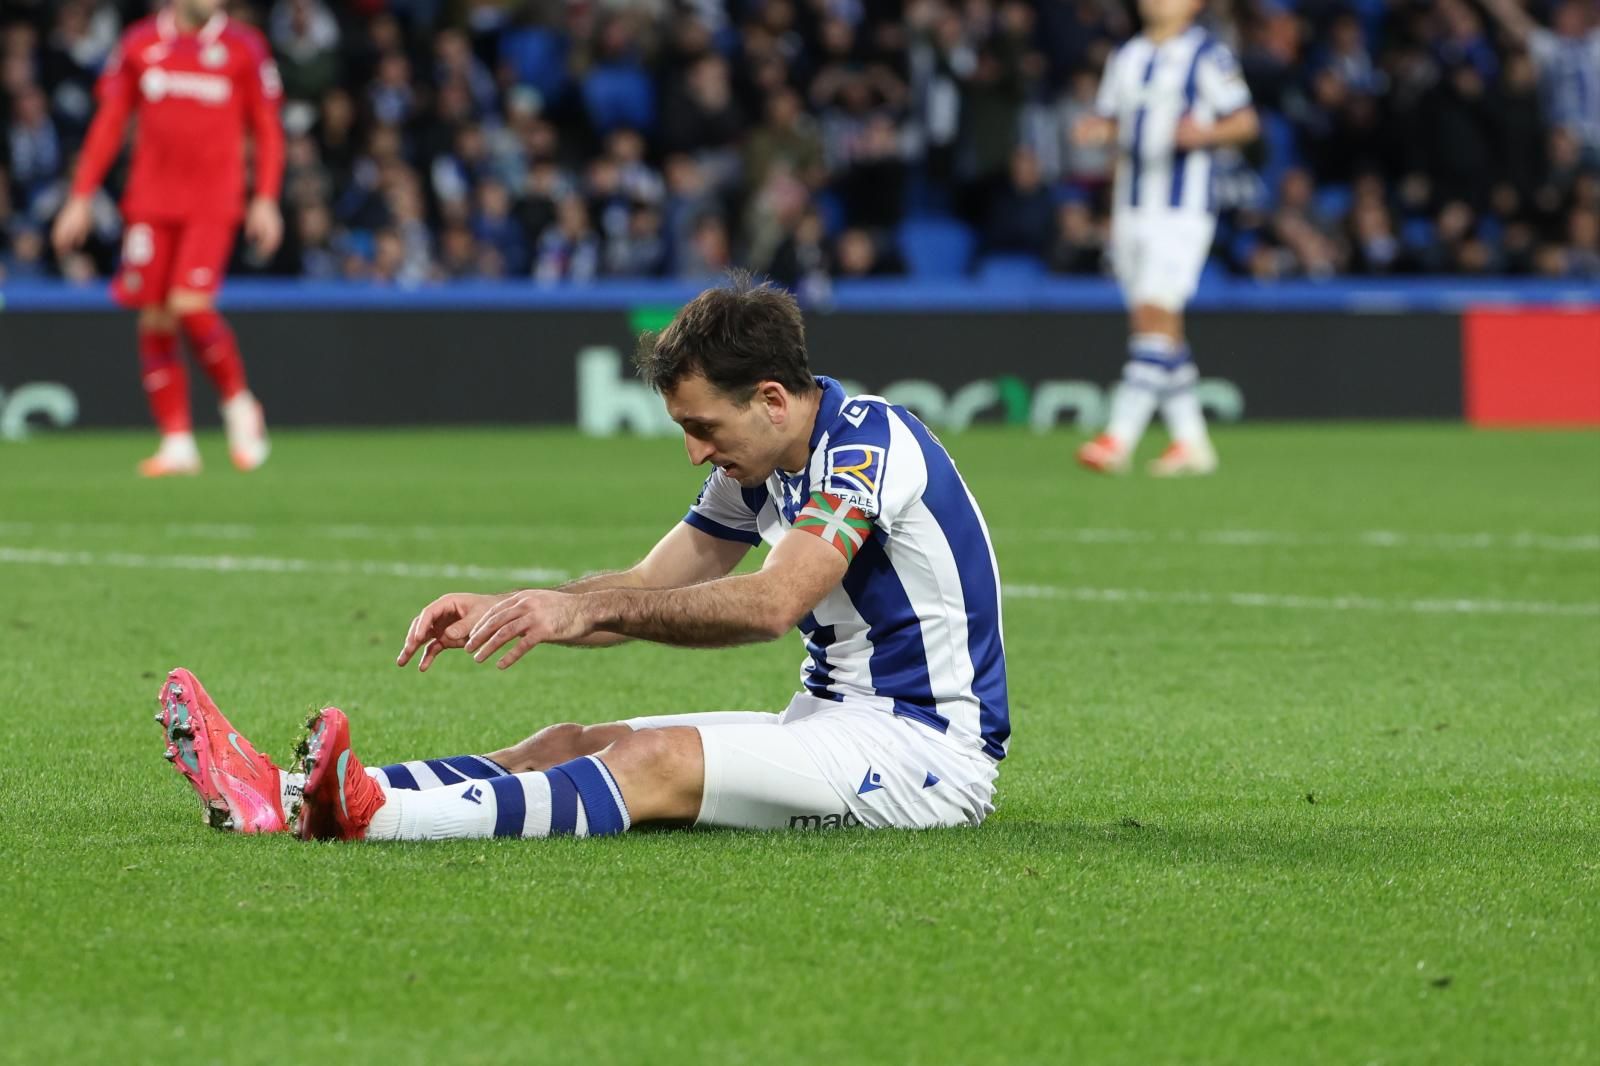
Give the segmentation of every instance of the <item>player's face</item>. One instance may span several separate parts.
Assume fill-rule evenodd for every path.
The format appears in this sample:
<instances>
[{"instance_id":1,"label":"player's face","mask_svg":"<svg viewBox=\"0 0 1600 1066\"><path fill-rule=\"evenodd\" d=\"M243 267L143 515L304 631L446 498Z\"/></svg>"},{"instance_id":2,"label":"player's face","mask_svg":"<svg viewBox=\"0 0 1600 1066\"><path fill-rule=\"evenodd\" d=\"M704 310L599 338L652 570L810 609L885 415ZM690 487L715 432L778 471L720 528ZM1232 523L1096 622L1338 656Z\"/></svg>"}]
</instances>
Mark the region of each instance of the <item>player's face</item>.
<instances>
[{"instance_id":1,"label":"player's face","mask_svg":"<svg viewBox=\"0 0 1600 1066\"><path fill-rule=\"evenodd\" d=\"M184 20L195 25L203 25L224 6L225 0L174 0L174 6Z\"/></svg>"},{"instance_id":2,"label":"player's face","mask_svg":"<svg viewBox=\"0 0 1600 1066\"><path fill-rule=\"evenodd\" d=\"M1169 26L1181 23L1198 17L1205 5L1204 0L1139 0L1140 15L1148 26Z\"/></svg>"},{"instance_id":3,"label":"player's face","mask_svg":"<svg viewBox=\"0 0 1600 1066\"><path fill-rule=\"evenodd\" d=\"M669 414L682 427L689 459L696 465L710 463L719 467L745 487L758 487L777 469L777 458L784 450L784 442L778 429L769 416L768 407L758 399L741 407L700 375L691 375L663 395Z\"/></svg>"}]
</instances>

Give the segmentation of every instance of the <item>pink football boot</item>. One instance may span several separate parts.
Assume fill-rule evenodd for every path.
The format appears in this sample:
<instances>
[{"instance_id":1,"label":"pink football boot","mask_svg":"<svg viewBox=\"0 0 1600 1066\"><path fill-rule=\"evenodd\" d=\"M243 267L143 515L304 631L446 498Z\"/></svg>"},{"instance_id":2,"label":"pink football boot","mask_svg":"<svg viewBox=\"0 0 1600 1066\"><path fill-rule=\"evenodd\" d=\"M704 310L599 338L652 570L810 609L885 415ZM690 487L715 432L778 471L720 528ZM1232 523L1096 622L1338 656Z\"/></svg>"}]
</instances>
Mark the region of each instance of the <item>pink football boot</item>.
<instances>
[{"instance_id":1,"label":"pink football boot","mask_svg":"<svg viewBox=\"0 0 1600 1066\"><path fill-rule=\"evenodd\" d=\"M268 758L258 753L247 739L238 733L189 670L178 668L171 671L158 696L160 709L155 718L165 731L168 744L165 756L193 787L201 799L204 820L215 828L245 833L280 832L287 828L281 797L280 769Z\"/></svg>"}]
</instances>

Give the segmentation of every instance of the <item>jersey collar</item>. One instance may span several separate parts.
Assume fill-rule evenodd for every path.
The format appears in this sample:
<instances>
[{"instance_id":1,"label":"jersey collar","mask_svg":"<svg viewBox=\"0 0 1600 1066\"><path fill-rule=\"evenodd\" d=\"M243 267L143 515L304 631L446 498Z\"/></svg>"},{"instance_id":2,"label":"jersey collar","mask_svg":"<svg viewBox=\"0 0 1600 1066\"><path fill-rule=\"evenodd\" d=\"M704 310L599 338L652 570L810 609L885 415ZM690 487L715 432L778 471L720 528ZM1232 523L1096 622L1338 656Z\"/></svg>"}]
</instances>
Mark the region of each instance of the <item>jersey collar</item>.
<instances>
[{"instance_id":1,"label":"jersey collar","mask_svg":"<svg viewBox=\"0 0 1600 1066\"><path fill-rule=\"evenodd\" d=\"M172 8L164 8L156 14L156 25L159 37L164 41L171 41L181 35ZM214 42L221 34L227 23L227 15L220 11L214 14L198 32L197 36L202 42L208 44Z\"/></svg>"},{"instance_id":2,"label":"jersey collar","mask_svg":"<svg viewBox=\"0 0 1600 1066\"><path fill-rule=\"evenodd\" d=\"M829 377L818 375L816 379L822 390L813 427L809 441L809 450L814 452L827 428L836 420L846 398L845 390L837 381Z\"/></svg>"}]
</instances>

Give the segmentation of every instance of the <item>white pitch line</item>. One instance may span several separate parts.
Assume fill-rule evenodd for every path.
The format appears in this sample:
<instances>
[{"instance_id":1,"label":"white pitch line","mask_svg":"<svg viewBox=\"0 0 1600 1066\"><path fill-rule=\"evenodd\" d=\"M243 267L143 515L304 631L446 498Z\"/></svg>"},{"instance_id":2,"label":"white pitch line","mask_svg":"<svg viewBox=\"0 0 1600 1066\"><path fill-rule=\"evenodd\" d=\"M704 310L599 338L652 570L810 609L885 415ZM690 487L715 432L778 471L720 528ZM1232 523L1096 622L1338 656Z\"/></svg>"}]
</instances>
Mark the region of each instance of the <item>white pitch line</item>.
<instances>
[{"instance_id":1,"label":"white pitch line","mask_svg":"<svg viewBox=\"0 0 1600 1066\"><path fill-rule=\"evenodd\" d=\"M1009 598L1065 600L1084 603L1147 604L1174 606L1229 606L1241 608L1341 611L1367 611L1383 613L1533 615L1588 617L1600 617L1600 603L1484 600L1463 598L1404 600L1389 600L1363 596L1315 596L1263 593L1154 592L1149 590L1028 585L1007 585L1002 588Z\"/></svg>"},{"instance_id":2,"label":"white pitch line","mask_svg":"<svg viewBox=\"0 0 1600 1066\"><path fill-rule=\"evenodd\" d=\"M1315 534L1253 529L1181 530L1156 531L1116 528L1069 528L1065 529L995 530L999 542L1030 542L1095 544L1147 544L1162 543L1233 547L1362 547L1392 549L1416 548L1448 550L1524 550L1562 552L1600 552L1600 534L1556 535L1527 532L1503 534L1484 532L1462 533L1412 533L1384 530L1370 530L1344 534Z\"/></svg>"},{"instance_id":3,"label":"white pitch line","mask_svg":"<svg viewBox=\"0 0 1600 1066\"><path fill-rule=\"evenodd\" d=\"M1116 528L997 529L993 530L998 543L1148 544L1163 543L1219 547L1350 547L1384 549L1426 549L1450 551L1491 551L1600 552L1600 534L1559 535L1525 531L1513 532L1420 533L1373 529L1333 535L1261 529L1163 530ZM244 540L293 534L301 538L359 541L408 540L453 542L494 539L524 542L562 538L587 541L599 537L651 540L666 531L667 526L575 526L496 524L431 525L427 524L310 524L256 525L241 523L105 523L0 521L0 535L118 536L142 533L205 540Z\"/></svg>"},{"instance_id":4,"label":"white pitch line","mask_svg":"<svg viewBox=\"0 0 1600 1066\"><path fill-rule=\"evenodd\" d=\"M502 568L457 564L435 564L370 560L333 560L231 555L155 555L142 553L71 551L0 546L0 564L66 567L202 571L229 573L323 574L439 580L501 581L540 584L569 580L574 574L549 568ZM1007 598L1057 600L1083 603L1182 606L1226 606L1239 608L1434 614L1600 617L1600 603L1515 601L1460 598L1401 600L1352 595L1336 597L1244 592L1221 593L1007 584L1001 588Z\"/></svg>"},{"instance_id":5,"label":"white pitch line","mask_svg":"<svg viewBox=\"0 0 1600 1066\"><path fill-rule=\"evenodd\" d=\"M118 552L99 552L5 547L0 545L0 563L63 567L210 571L224 573L321 574L455 580L498 580L543 583L570 580L568 571L543 568L498 568L459 564L430 564L368 560L327 560L237 555L158 555Z\"/></svg>"}]
</instances>

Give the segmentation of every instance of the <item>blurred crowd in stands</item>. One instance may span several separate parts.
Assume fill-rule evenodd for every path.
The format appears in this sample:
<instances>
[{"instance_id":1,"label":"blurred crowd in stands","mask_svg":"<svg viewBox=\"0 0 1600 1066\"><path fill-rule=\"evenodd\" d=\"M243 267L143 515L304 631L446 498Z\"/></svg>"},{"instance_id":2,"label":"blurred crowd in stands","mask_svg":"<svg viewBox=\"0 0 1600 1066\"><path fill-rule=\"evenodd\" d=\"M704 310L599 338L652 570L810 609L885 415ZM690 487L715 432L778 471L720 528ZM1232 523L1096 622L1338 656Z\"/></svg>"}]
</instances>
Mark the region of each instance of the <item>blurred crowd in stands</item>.
<instances>
[{"instance_id":1,"label":"blurred crowd in stands","mask_svg":"<svg viewBox=\"0 0 1600 1066\"><path fill-rule=\"evenodd\" d=\"M1102 62L1138 25L1133 4L1112 0L264 0L231 4L231 15L260 26L277 56L286 96L285 246L267 263L236 252L235 272L417 284L476 278L527 278L540 285L612 277L712 278L730 265L748 266L813 297L842 277L1099 275L1106 271L1110 153L1072 145L1071 126L1092 107ZM1431 274L1600 278L1600 2L1572 0L1216 0L1207 25L1237 52L1264 124L1260 143L1219 160L1216 192L1224 211L1209 270L1261 279ZM0 278L104 278L118 253L117 172L96 203L95 240L58 264L46 240L93 109L94 78L125 27L150 9L144 0L5 0L0 9Z\"/></svg>"}]
</instances>

